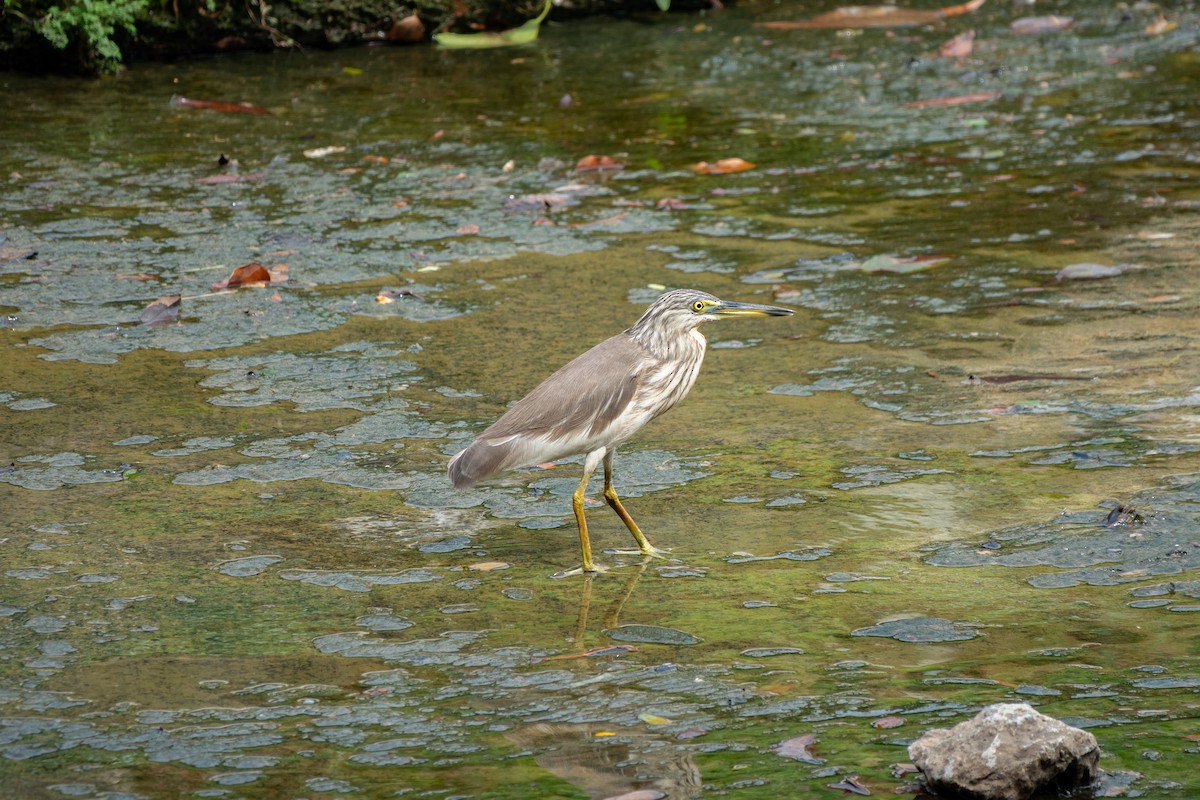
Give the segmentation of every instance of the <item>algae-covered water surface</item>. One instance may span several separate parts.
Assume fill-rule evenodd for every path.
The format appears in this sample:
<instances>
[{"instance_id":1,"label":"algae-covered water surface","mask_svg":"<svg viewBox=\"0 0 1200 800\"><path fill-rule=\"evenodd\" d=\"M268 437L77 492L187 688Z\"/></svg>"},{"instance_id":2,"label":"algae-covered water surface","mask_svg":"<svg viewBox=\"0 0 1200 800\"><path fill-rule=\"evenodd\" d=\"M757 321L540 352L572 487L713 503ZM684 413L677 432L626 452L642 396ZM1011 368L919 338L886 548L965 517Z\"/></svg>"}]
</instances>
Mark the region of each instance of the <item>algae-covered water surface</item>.
<instances>
[{"instance_id":1,"label":"algae-covered water surface","mask_svg":"<svg viewBox=\"0 0 1200 800\"><path fill-rule=\"evenodd\" d=\"M879 796L917 792L904 747L926 729L959 723L990 702L1022 700L1095 734L1103 747L1101 795L1188 798L1200 791L1200 292L1196 256L1200 241L1200 17L1094 3L1059 3L1052 13L1075 21L1032 36L1009 27L1023 7L997 4L929 26L856 31L764 29L753 22L801 19L800 9L755 4L719 13L554 25L531 47L474 52L384 48L141 65L100 83L4 76L0 208L0 783L5 797L331 797L540 798L841 796L856 784ZM710 324L710 353L693 394L617 454L616 485L664 560L598 551L609 573L554 580L580 557L569 505L582 460L510 473L463 492L448 486L446 460L556 366L632 323L665 286L796 308L795 317ZM612 552L630 539L597 495L588 503L594 547ZM236 268L255 262L272 280L220 289ZM196 107L178 98L251 103L266 114ZM973 28L971 52L939 57L943 42ZM576 170L592 154L621 168Z\"/></svg>"}]
</instances>

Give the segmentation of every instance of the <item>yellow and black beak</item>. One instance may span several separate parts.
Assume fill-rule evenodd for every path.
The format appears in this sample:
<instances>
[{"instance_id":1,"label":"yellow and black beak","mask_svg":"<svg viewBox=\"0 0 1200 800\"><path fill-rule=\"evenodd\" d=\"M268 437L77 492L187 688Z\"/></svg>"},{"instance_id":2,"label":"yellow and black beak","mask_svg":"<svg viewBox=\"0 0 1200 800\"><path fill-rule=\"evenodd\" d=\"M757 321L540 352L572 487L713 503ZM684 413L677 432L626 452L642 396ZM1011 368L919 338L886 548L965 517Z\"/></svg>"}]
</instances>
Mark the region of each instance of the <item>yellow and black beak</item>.
<instances>
[{"instance_id":1,"label":"yellow and black beak","mask_svg":"<svg viewBox=\"0 0 1200 800\"><path fill-rule=\"evenodd\" d=\"M706 312L718 317L752 317L789 316L794 314L794 310L781 307L745 303L722 300L708 308Z\"/></svg>"}]
</instances>

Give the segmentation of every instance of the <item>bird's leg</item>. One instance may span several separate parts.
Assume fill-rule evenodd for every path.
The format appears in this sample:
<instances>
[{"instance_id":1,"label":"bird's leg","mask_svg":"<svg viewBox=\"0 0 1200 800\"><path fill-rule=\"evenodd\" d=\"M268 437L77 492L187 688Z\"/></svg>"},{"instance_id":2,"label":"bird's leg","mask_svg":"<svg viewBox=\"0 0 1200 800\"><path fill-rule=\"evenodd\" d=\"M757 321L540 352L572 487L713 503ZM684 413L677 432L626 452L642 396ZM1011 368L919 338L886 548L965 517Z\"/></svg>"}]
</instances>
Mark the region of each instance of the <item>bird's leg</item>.
<instances>
[{"instance_id":1,"label":"bird's leg","mask_svg":"<svg viewBox=\"0 0 1200 800\"><path fill-rule=\"evenodd\" d=\"M617 514L625 524L637 543L641 554L650 557L667 558L667 553L651 545L631 516L624 507L612 483L612 460L613 452L609 451L605 454L603 462L604 468L604 484L603 495L608 504Z\"/></svg>"},{"instance_id":2,"label":"bird's leg","mask_svg":"<svg viewBox=\"0 0 1200 800\"><path fill-rule=\"evenodd\" d=\"M589 454L586 460L582 477L578 486L572 496L572 505L577 524L582 555L582 563L580 567L567 570L556 573L554 577L559 578L582 574L605 572L606 568L593 562L584 509L584 501L586 489L591 473L595 469L596 463L603 450Z\"/></svg>"}]
</instances>

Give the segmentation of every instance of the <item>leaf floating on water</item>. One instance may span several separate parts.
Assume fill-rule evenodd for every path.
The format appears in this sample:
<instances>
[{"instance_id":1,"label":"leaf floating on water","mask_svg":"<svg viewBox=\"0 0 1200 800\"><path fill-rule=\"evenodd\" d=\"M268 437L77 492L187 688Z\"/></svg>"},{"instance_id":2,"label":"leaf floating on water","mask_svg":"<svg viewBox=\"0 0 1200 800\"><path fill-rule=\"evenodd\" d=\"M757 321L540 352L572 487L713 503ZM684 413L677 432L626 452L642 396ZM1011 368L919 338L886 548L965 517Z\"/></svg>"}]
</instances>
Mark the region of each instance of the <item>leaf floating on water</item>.
<instances>
[{"instance_id":1,"label":"leaf floating on water","mask_svg":"<svg viewBox=\"0 0 1200 800\"><path fill-rule=\"evenodd\" d=\"M235 268L227 279L212 284L211 289L216 290L237 287L250 284L266 284L271 282L272 278L271 273L261 264L257 262L252 262Z\"/></svg>"},{"instance_id":2,"label":"leaf floating on water","mask_svg":"<svg viewBox=\"0 0 1200 800\"><path fill-rule=\"evenodd\" d=\"M538 659L536 661L555 660L563 660L621 654L631 652L637 652L637 647L630 645L612 645L595 648L579 653L561 654Z\"/></svg>"},{"instance_id":3,"label":"leaf floating on water","mask_svg":"<svg viewBox=\"0 0 1200 800\"><path fill-rule=\"evenodd\" d=\"M618 795L606 797L604 800L661 800L667 796L664 792L654 789L638 789Z\"/></svg>"},{"instance_id":4,"label":"leaf floating on water","mask_svg":"<svg viewBox=\"0 0 1200 800\"><path fill-rule=\"evenodd\" d=\"M625 164L617 161L609 156L587 155L580 159L575 166L575 172L604 171L614 171L624 169Z\"/></svg>"},{"instance_id":5,"label":"leaf floating on water","mask_svg":"<svg viewBox=\"0 0 1200 800\"><path fill-rule=\"evenodd\" d=\"M925 270L946 262L951 259L947 256L930 255L907 257L898 257L887 255L878 255L867 259L861 263L860 268L863 272L874 273L890 273L905 274Z\"/></svg>"},{"instance_id":6,"label":"leaf floating on water","mask_svg":"<svg viewBox=\"0 0 1200 800\"><path fill-rule=\"evenodd\" d=\"M982 91L957 96L932 98L904 103L904 108L919 108L949 106L991 101L1001 96L1002 92L998 91Z\"/></svg>"},{"instance_id":7,"label":"leaf floating on water","mask_svg":"<svg viewBox=\"0 0 1200 800\"><path fill-rule=\"evenodd\" d=\"M467 570L484 572L508 569L511 565L509 563L500 561L490 561L486 562L481 562L467 566Z\"/></svg>"},{"instance_id":8,"label":"leaf floating on water","mask_svg":"<svg viewBox=\"0 0 1200 800\"><path fill-rule=\"evenodd\" d=\"M871 792L866 786L862 784L858 776L846 776L836 783L826 785L828 788L841 790L864 796L870 796Z\"/></svg>"},{"instance_id":9,"label":"leaf floating on water","mask_svg":"<svg viewBox=\"0 0 1200 800\"><path fill-rule=\"evenodd\" d=\"M606 629L602 632L613 640L621 641L689 646L701 643L704 639L680 630L661 626L638 624L626 624L613 629Z\"/></svg>"},{"instance_id":10,"label":"leaf floating on water","mask_svg":"<svg viewBox=\"0 0 1200 800\"><path fill-rule=\"evenodd\" d=\"M229 173L200 177L193 180L194 183L205 185L216 185L258 180L265 176L265 172L260 171L253 173Z\"/></svg>"},{"instance_id":11,"label":"leaf floating on water","mask_svg":"<svg viewBox=\"0 0 1200 800\"><path fill-rule=\"evenodd\" d=\"M849 6L836 9L806 20L755 23L755 27L779 30L812 29L852 29L920 26L933 23L951 16L961 15L979 9L986 0L971 0L963 4L934 9L924 9L904 8L893 5L865 6Z\"/></svg>"},{"instance_id":12,"label":"leaf floating on water","mask_svg":"<svg viewBox=\"0 0 1200 800\"><path fill-rule=\"evenodd\" d=\"M970 55L973 49L973 42L976 34L974 30L968 30L944 42L940 47L938 53L939 57L961 59Z\"/></svg>"},{"instance_id":13,"label":"leaf floating on water","mask_svg":"<svg viewBox=\"0 0 1200 800\"><path fill-rule=\"evenodd\" d=\"M512 211L546 213L556 210L576 202L572 196L562 193L541 193L509 198L505 203L505 208Z\"/></svg>"},{"instance_id":14,"label":"leaf floating on water","mask_svg":"<svg viewBox=\"0 0 1200 800\"><path fill-rule=\"evenodd\" d=\"M543 10L539 15L516 28L499 32L483 32L464 34L445 32L433 34L433 39L440 46L452 49L481 49L501 47L530 43L536 40L541 24L551 10L551 0L546 0Z\"/></svg>"},{"instance_id":15,"label":"leaf floating on water","mask_svg":"<svg viewBox=\"0 0 1200 800\"><path fill-rule=\"evenodd\" d=\"M1061 17L1054 15L1026 17L1015 20L1010 25L1011 32L1018 35L1037 35L1070 29L1074 23L1074 19L1069 17Z\"/></svg>"},{"instance_id":16,"label":"leaf floating on water","mask_svg":"<svg viewBox=\"0 0 1200 800\"><path fill-rule=\"evenodd\" d=\"M1156 36L1164 34L1173 30L1178 27L1178 23L1173 21L1168 21L1163 14L1159 14L1157 18L1147 25L1144 30L1144 33L1149 36Z\"/></svg>"},{"instance_id":17,"label":"leaf floating on water","mask_svg":"<svg viewBox=\"0 0 1200 800\"><path fill-rule=\"evenodd\" d=\"M735 157L734 158L722 159L714 163L700 162L690 168L699 174L706 175L717 175L738 173L754 169L756 165L743 159Z\"/></svg>"},{"instance_id":18,"label":"leaf floating on water","mask_svg":"<svg viewBox=\"0 0 1200 800\"><path fill-rule=\"evenodd\" d=\"M1106 265L1085 262L1066 266L1059 270L1055 276L1056 283L1066 280L1094 280L1118 276L1126 270L1129 265Z\"/></svg>"},{"instance_id":19,"label":"leaf floating on water","mask_svg":"<svg viewBox=\"0 0 1200 800\"><path fill-rule=\"evenodd\" d=\"M170 100L172 107L211 110L227 113L237 113L255 115L273 115L273 112L248 102L225 102L186 98L178 95L173 95Z\"/></svg>"},{"instance_id":20,"label":"leaf floating on water","mask_svg":"<svg viewBox=\"0 0 1200 800\"><path fill-rule=\"evenodd\" d=\"M875 720L871 723L872 727L879 729L890 729L903 726L905 722L903 718L893 715L888 715Z\"/></svg>"},{"instance_id":21,"label":"leaf floating on water","mask_svg":"<svg viewBox=\"0 0 1200 800\"><path fill-rule=\"evenodd\" d=\"M638 714L638 719L649 725L660 725L669 724L673 721L665 717L648 712L642 712Z\"/></svg>"},{"instance_id":22,"label":"leaf floating on water","mask_svg":"<svg viewBox=\"0 0 1200 800\"><path fill-rule=\"evenodd\" d=\"M323 158L330 155L345 152L347 148L344 146L326 146L328 147L313 148L307 149L303 151L303 155L308 158L315 159Z\"/></svg>"},{"instance_id":23,"label":"leaf floating on water","mask_svg":"<svg viewBox=\"0 0 1200 800\"><path fill-rule=\"evenodd\" d=\"M778 755L805 763L815 765L824 764L826 760L816 756L811 752L811 748L818 740L815 734L804 734L772 745L770 749Z\"/></svg>"},{"instance_id":24,"label":"leaf floating on water","mask_svg":"<svg viewBox=\"0 0 1200 800\"><path fill-rule=\"evenodd\" d=\"M139 316L139 323L148 326L162 325L174 322L178 319L182 299L180 295L167 295L159 298L144 309Z\"/></svg>"}]
</instances>

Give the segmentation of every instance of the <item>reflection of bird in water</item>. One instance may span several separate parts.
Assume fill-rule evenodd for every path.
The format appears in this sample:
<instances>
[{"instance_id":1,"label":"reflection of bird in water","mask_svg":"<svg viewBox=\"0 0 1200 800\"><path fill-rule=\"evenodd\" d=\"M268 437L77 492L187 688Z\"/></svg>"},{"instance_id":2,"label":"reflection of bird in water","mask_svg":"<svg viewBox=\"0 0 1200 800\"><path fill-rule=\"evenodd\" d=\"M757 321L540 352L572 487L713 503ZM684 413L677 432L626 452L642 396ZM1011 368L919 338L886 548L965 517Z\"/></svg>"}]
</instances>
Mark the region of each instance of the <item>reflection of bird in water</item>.
<instances>
[{"instance_id":1,"label":"reflection of bird in water","mask_svg":"<svg viewBox=\"0 0 1200 800\"><path fill-rule=\"evenodd\" d=\"M584 512L584 495L590 475L602 461L604 466L604 498L631 532L642 555L657 556L663 553L651 545L624 507L612 485L612 457L616 448L652 419L672 408L686 396L697 376L706 348L706 340L697 328L704 322L734 316L785 316L794 313L790 309L725 301L696 290L674 290L660 295L633 326L590 349L561 368L526 395L449 462L448 474L455 487L465 488L505 470L586 454L582 478L571 498L582 550L582 566L563 574L592 573L604 570L593 561Z\"/></svg>"},{"instance_id":2,"label":"reflection of bird in water","mask_svg":"<svg viewBox=\"0 0 1200 800\"><path fill-rule=\"evenodd\" d=\"M597 724L535 723L508 731L504 736L519 747L541 751L534 759L536 764L552 774L580 787L593 800L616 797L637 790L659 790L667 799L676 800L701 797L702 788L701 775L689 751L648 733L632 733L624 730L616 737L596 737L604 728Z\"/></svg>"}]
</instances>

